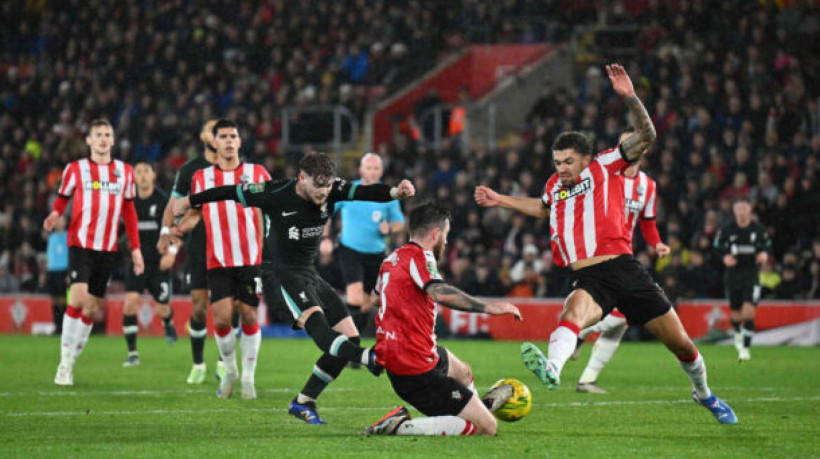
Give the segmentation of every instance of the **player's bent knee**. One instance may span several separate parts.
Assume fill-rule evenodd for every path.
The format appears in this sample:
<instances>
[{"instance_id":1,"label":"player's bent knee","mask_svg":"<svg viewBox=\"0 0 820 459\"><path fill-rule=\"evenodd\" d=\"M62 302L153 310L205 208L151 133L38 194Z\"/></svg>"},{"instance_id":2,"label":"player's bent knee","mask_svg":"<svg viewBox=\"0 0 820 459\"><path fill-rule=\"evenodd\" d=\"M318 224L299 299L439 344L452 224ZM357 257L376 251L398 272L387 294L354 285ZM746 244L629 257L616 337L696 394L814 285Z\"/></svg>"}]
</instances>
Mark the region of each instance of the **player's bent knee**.
<instances>
[{"instance_id":1,"label":"player's bent knee","mask_svg":"<svg viewBox=\"0 0 820 459\"><path fill-rule=\"evenodd\" d=\"M346 292L347 302L352 305L361 306L364 301L363 285L360 281L352 284L347 285Z\"/></svg>"},{"instance_id":2,"label":"player's bent knee","mask_svg":"<svg viewBox=\"0 0 820 459\"><path fill-rule=\"evenodd\" d=\"M321 307L317 306L313 306L303 311L297 319L296 323L299 328L306 329L306 325L309 319L313 314L317 312L321 312Z\"/></svg>"},{"instance_id":3,"label":"player's bent knee","mask_svg":"<svg viewBox=\"0 0 820 459\"><path fill-rule=\"evenodd\" d=\"M202 318L204 319L207 313L208 297L208 290L192 290L191 294L193 313L195 315L202 314Z\"/></svg>"},{"instance_id":4,"label":"player's bent knee","mask_svg":"<svg viewBox=\"0 0 820 459\"><path fill-rule=\"evenodd\" d=\"M469 385L473 380L473 374L471 366L469 364L462 362L462 367L460 372L461 376L460 380L466 385Z\"/></svg>"},{"instance_id":5,"label":"player's bent knee","mask_svg":"<svg viewBox=\"0 0 820 459\"><path fill-rule=\"evenodd\" d=\"M359 332L353 320L350 316L349 315L331 327L336 332L343 334L348 337L359 336Z\"/></svg>"},{"instance_id":6,"label":"player's bent knee","mask_svg":"<svg viewBox=\"0 0 820 459\"><path fill-rule=\"evenodd\" d=\"M84 316L89 317L97 312L100 308L104 300L90 294L87 294L85 299L82 303L82 312Z\"/></svg>"},{"instance_id":7,"label":"player's bent knee","mask_svg":"<svg viewBox=\"0 0 820 459\"><path fill-rule=\"evenodd\" d=\"M247 325L255 325L258 321L258 316L257 309L243 303L240 303L241 307L241 314L242 324Z\"/></svg>"},{"instance_id":8,"label":"player's bent knee","mask_svg":"<svg viewBox=\"0 0 820 459\"><path fill-rule=\"evenodd\" d=\"M139 296L134 294L126 294L123 309L123 314L128 315L132 315L137 313L139 301ZM157 305L159 310L159 305Z\"/></svg>"},{"instance_id":9,"label":"player's bent knee","mask_svg":"<svg viewBox=\"0 0 820 459\"><path fill-rule=\"evenodd\" d=\"M331 329L327 322L323 312L319 310L311 313L304 324L304 328L317 346L324 352L333 355L331 348L334 341L342 335Z\"/></svg>"}]
</instances>

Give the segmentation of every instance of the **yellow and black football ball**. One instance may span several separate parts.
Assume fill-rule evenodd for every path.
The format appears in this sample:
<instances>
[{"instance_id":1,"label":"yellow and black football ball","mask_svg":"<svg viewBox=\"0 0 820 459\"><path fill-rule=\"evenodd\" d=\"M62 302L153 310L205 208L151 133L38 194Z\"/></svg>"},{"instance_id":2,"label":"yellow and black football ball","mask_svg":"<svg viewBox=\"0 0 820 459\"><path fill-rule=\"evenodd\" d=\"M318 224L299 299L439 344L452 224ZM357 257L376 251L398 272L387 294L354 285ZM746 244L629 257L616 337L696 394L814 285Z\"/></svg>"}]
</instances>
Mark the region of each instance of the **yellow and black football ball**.
<instances>
[{"instance_id":1,"label":"yellow and black football ball","mask_svg":"<svg viewBox=\"0 0 820 459\"><path fill-rule=\"evenodd\" d=\"M519 420L524 417L530 412L532 405L531 394L529 388L517 379L508 378L502 379L493 384L492 389L501 385L508 384L512 385L513 389L513 394L511 398L494 413L497 418L507 422L511 422Z\"/></svg>"}]
</instances>

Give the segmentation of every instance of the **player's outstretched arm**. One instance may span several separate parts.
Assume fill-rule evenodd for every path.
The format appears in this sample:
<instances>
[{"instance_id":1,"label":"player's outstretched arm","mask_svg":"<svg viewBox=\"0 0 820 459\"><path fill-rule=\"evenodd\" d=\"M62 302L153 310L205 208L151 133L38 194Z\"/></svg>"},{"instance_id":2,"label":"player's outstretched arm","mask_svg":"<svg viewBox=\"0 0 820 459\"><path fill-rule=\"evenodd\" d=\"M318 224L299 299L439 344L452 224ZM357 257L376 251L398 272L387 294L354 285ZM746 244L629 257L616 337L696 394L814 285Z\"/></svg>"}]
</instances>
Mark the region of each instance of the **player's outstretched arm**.
<instances>
[{"instance_id":1,"label":"player's outstretched arm","mask_svg":"<svg viewBox=\"0 0 820 459\"><path fill-rule=\"evenodd\" d=\"M488 187L481 185L475 188L474 198L481 207L502 207L520 212L524 214L538 218L549 218L549 209L545 206L540 198L526 198L514 197L500 194Z\"/></svg>"},{"instance_id":2,"label":"player's outstretched arm","mask_svg":"<svg viewBox=\"0 0 820 459\"><path fill-rule=\"evenodd\" d=\"M438 303L449 308L469 312L481 312L493 315L503 315L507 314L514 315L518 321L523 320L520 312L517 307L510 303L506 302L502 302L486 303L478 299L473 297L453 286L443 282L434 282L425 289L426 293Z\"/></svg>"},{"instance_id":3,"label":"player's outstretched arm","mask_svg":"<svg viewBox=\"0 0 820 459\"><path fill-rule=\"evenodd\" d=\"M623 67L617 64L605 66L614 91L623 98L632 115L636 135L631 136L621 144L621 149L625 157L630 161L634 161L640 158L657 136L654 126L645 107L635 93L631 80Z\"/></svg>"},{"instance_id":4,"label":"player's outstretched arm","mask_svg":"<svg viewBox=\"0 0 820 459\"><path fill-rule=\"evenodd\" d=\"M379 183L370 185L356 185L346 184L345 186L350 188L343 188L342 194L346 194L352 197L347 199L366 201L383 202L406 199L415 195L415 188L410 180L404 179L395 188L388 185ZM345 189L350 190L345 193Z\"/></svg>"}]
</instances>

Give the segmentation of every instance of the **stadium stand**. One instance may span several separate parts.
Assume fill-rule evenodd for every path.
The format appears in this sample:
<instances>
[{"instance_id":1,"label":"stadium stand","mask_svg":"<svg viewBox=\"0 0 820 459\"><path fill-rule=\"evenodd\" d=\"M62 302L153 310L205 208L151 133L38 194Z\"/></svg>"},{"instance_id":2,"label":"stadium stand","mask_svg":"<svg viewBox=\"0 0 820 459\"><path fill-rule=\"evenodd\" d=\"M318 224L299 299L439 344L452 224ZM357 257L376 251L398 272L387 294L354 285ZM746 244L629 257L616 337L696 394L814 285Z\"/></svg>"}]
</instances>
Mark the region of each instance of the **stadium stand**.
<instances>
[{"instance_id":1,"label":"stadium stand","mask_svg":"<svg viewBox=\"0 0 820 459\"><path fill-rule=\"evenodd\" d=\"M161 163L159 185L167 190L178 166L201 149L195 136L202 121L216 115L232 117L245 126L245 155L282 175L280 108L289 105L328 103L345 105L360 118L376 100L399 89L436 64L442 57L470 43L524 43L568 40L572 28L603 23L632 31L633 54L613 55L604 42L593 42L576 64L576 86L569 91L549 87L528 110L528 122L497 150L473 144L465 152L446 140L439 152L404 138L384 147L387 183L404 176L415 177L419 196L433 197L463 211L455 213L447 259L441 266L467 292L484 295L559 296L566 292L566 273L553 266L545 224L497 210L480 210L471 199L474 185L484 183L508 194L538 196L551 169L549 152L552 140L560 130L579 129L595 137L598 150L613 146L626 123L623 108L609 90L601 66L615 57L626 66L655 122L659 137L644 168L659 184L658 225L663 239L673 248L673 256L657 262L638 237L635 251L673 298L722 297L721 265L710 248L717 229L729 219L731 198L748 195L773 238L774 264L765 270L769 298L820 298L820 111L819 12L816 3L732 1L721 2L721 14L705 10L704 1L679 1L674 8L661 1L606 2L609 8L597 9L597 2L531 1L526 0L443 2L428 0L395 2L365 0L243 3L169 1L136 3L103 1L88 9L78 0L59 2L3 2L0 54L0 291L45 291L45 237L40 230L66 163L86 153L81 130L88 120L104 114L114 122L118 136L117 157L130 161L145 159ZM523 278L515 283L510 273L530 243L539 251L541 270L522 268ZM519 19L548 16L561 28Z\"/></svg>"}]
</instances>

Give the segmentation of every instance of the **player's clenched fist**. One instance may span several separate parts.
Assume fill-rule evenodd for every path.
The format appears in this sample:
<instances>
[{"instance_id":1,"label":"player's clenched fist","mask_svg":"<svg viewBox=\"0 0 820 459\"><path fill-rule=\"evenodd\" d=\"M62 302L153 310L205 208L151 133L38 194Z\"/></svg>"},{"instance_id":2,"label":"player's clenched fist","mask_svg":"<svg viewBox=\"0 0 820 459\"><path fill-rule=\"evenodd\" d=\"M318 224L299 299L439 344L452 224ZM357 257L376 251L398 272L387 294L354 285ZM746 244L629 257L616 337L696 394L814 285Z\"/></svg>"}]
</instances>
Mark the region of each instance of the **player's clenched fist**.
<instances>
[{"instance_id":1,"label":"player's clenched fist","mask_svg":"<svg viewBox=\"0 0 820 459\"><path fill-rule=\"evenodd\" d=\"M409 180L405 179L400 182L398 186L391 190L391 195L396 199L405 199L411 197L415 195L415 189L413 185Z\"/></svg>"},{"instance_id":2,"label":"player's clenched fist","mask_svg":"<svg viewBox=\"0 0 820 459\"><path fill-rule=\"evenodd\" d=\"M500 205L500 203L498 200L498 195L495 191L488 187L481 185L475 188L474 198L477 204L484 207L494 207Z\"/></svg>"}]
</instances>

